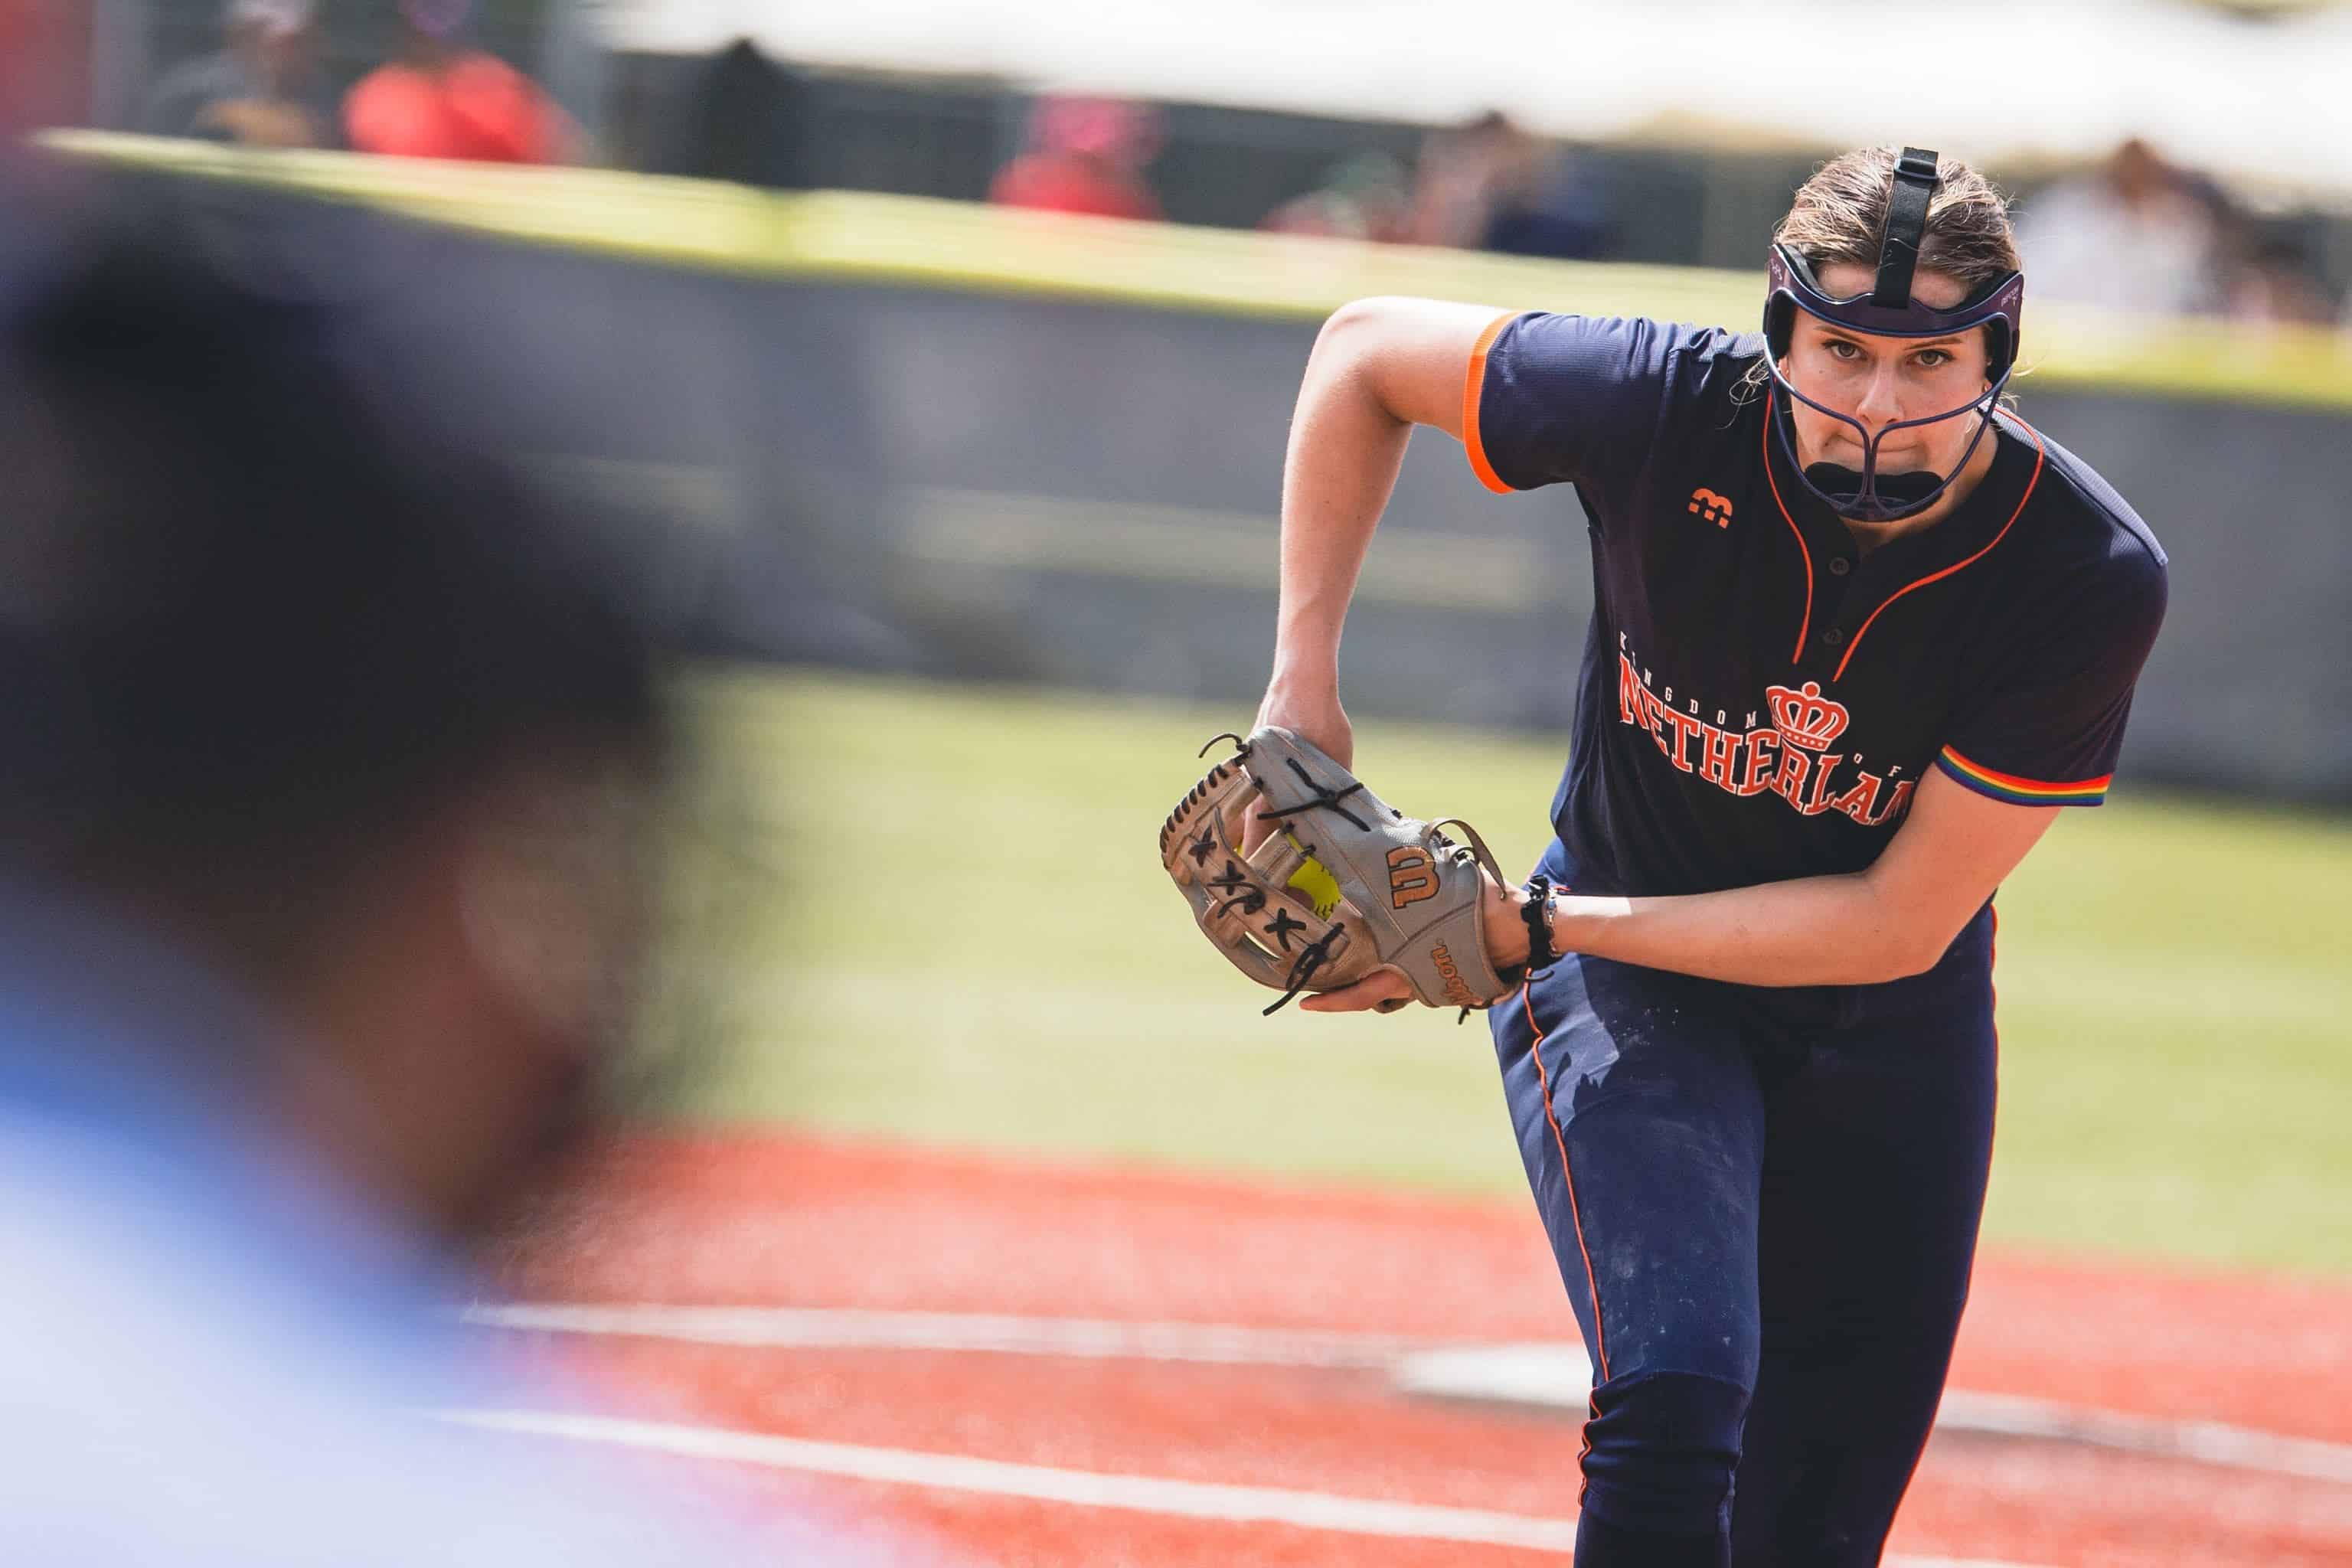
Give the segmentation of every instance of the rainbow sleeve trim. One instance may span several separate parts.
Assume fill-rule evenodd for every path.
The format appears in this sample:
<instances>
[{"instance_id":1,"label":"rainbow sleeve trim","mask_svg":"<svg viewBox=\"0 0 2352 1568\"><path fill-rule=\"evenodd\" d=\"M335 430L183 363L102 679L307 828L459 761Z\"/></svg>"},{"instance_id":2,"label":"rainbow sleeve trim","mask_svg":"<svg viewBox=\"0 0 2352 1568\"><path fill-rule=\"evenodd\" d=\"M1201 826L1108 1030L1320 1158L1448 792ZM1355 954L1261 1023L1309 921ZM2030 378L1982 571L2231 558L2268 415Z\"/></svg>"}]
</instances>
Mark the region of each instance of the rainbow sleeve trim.
<instances>
[{"instance_id":1,"label":"rainbow sleeve trim","mask_svg":"<svg viewBox=\"0 0 2352 1568\"><path fill-rule=\"evenodd\" d=\"M1960 784L1989 797L2011 804L2030 805L2096 805L2103 803L2113 774L2076 783L2052 783L2031 780L1998 772L1968 760L1948 744L1936 758L1938 766Z\"/></svg>"}]
</instances>

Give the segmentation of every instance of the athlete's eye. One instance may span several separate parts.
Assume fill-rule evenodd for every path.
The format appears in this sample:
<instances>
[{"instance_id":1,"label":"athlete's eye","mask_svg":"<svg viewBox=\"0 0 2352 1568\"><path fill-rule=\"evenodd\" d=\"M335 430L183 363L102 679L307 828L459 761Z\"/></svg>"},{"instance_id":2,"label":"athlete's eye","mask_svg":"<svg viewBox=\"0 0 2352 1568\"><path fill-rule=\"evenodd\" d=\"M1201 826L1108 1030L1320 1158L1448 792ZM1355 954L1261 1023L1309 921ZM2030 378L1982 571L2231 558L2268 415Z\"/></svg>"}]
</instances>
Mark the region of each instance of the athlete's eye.
<instances>
[{"instance_id":1,"label":"athlete's eye","mask_svg":"<svg viewBox=\"0 0 2352 1568\"><path fill-rule=\"evenodd\" d=\"M1919 352L1915 357L1915 361L1922 369L1932 370L1938 369L1953 362L1954 356L1948 351L1937 348L1930 348Z\"/></svg>"},{"instance_id":2,"label":"athlete's eye","mask_svg":"<svg viewBox=\"0 0 2352 1568\"><path fill-rule=\"evenodd\" d=\"M1832 357L1844 361L1853 361L1862 355L1859 346L1847 340L1838 339L1825 339L1823 343L1827 351Z\"/></svg>"}]
</instances>

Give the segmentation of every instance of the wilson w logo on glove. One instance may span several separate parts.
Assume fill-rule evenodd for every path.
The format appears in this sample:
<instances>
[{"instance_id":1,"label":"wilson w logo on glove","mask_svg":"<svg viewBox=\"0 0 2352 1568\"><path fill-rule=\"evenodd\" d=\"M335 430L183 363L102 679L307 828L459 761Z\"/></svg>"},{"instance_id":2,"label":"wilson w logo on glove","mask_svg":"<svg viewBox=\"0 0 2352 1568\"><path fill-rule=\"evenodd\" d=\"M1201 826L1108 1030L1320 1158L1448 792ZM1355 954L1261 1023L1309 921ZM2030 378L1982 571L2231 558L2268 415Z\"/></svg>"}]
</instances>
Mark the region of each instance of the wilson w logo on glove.
<instances>
[{"instance_id":1,"label":"wilson w logo on glove","mask_svg":"<svg viewBox=\"0 0 2352 1568\"><path fill-rule=\"evenodd\" d=\"M1402 910L1409 905L1434 896L1437 887L1431 858L1426 851L1415 847L1402 846L1390 851L1388 860L1391 908Z\"/></svg>"},{"instance_id":2,"label":"wilson w logo on glove","mask_svg":"<svg viewBox=\"0 0 2352 1568\"><path fill-rule=\"evenodd\" d=\"M1385 967L1404 975L1421 1002L1433 1006L1484 1007L1517 985L1498 973L1486 947L1481 912L1490 884L1506 881L1475 829L1456 821L1428 823L1391 808L1322 750L1286 729L1265 728L1237 742L1234 756L1213 767L1168 816L1159 839L1163 866L1192 910L1198 927L1226 959L1255 982L1284 994L1265 1010L1270 1014L1303 992L1338 990ZM1279 826L1245 857L1239 848L1251 816ZM1458 826L1470 842L1458 845L1439 829Z\"/></svg>"}]
</instances>

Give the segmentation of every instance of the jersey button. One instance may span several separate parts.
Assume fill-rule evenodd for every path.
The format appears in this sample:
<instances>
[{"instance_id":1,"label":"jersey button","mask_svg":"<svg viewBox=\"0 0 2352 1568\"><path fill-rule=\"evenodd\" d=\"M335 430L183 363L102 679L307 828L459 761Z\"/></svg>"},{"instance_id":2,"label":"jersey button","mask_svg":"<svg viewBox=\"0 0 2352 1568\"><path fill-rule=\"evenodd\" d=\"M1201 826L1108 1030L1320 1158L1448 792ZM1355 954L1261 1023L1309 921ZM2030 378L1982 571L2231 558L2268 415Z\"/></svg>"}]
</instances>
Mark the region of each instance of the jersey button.
<instances>
[{"instance_id":1,"label":"jersey button","mask_svg":"<svg viewBox=\"0 0 2352 1568\"><path fill-rule=\"evenodd\" d=\"M1845 639L1845 635L1842 628L1832 626L1823 632L1821 637L1822 643L1826 647L1833 649L1842 646Z\"/></svg>"},{"instance_id":2,"label":"jersey button","mask_svg":"<svg viewBox=\"0 0 2352 1568\"><path fill-rule=\"evenodd\" d=\"M1829 563L1829 570L1833 576L1843 577L1848 574L1852 568L1852 562L1846 557L1834 557Z\"/></svg>"}]
</instances>

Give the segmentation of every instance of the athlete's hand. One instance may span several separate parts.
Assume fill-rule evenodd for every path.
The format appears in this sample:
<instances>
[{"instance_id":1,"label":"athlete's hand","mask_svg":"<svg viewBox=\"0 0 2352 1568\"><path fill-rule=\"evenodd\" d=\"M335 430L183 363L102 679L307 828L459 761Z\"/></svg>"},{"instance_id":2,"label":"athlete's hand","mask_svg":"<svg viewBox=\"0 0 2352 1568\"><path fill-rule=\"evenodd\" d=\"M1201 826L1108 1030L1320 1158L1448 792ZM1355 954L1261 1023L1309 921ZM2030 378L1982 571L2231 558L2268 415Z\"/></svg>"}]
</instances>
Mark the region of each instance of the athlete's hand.
<instances>
[{"instance_id":1,"label":"athlete's hand","mask_svg":"<svg viewBox=\"0 0 2352 1568\"><path fill-rule=\"evenodd\" d=\"M1352 725L1340 703L1335 687L1313 686L1276 679L1267 689L1252 729L1274 726L1288 729L1321 750L1343 767L1353 769ZM1253 815L1243 825L1241 848L1246 856L1270 835L1274 826Z\"/></svg>"},{"instance_id":2,"label":"athlete's hand","mask_svg":"<svg viewBox=\"0 0 2352 1568\"><path fill-rule=\"evenodd\" d=\"M1337 1013L1368 1010L1388 1013L1400 1010L1414 999L1412 986L1402 974L1396 971L1383 969L1345 988L1307 996L1298 1004L1304 1011Z\"/></svg>"},{"instance_id":3,"label":"athlete's hand","mask_svg":"<svg viewBox=\"0 0 2352 1568\"><path fill-rule=\"evenodd\" d=\"M1481 870L1490 896L1480 915L1487 955L1498 971L1525 966L1529 952L1528 932L1521 911L1527 897L1523 888L1499 883ZM1415 998L1410 983L1396 970L1382 969L1347 987L1309 996L1299 1004L1307 1011L1337 1013L1368 1010L1388 1013L1401 1009Z\"/></svg>"}]
</instances>

